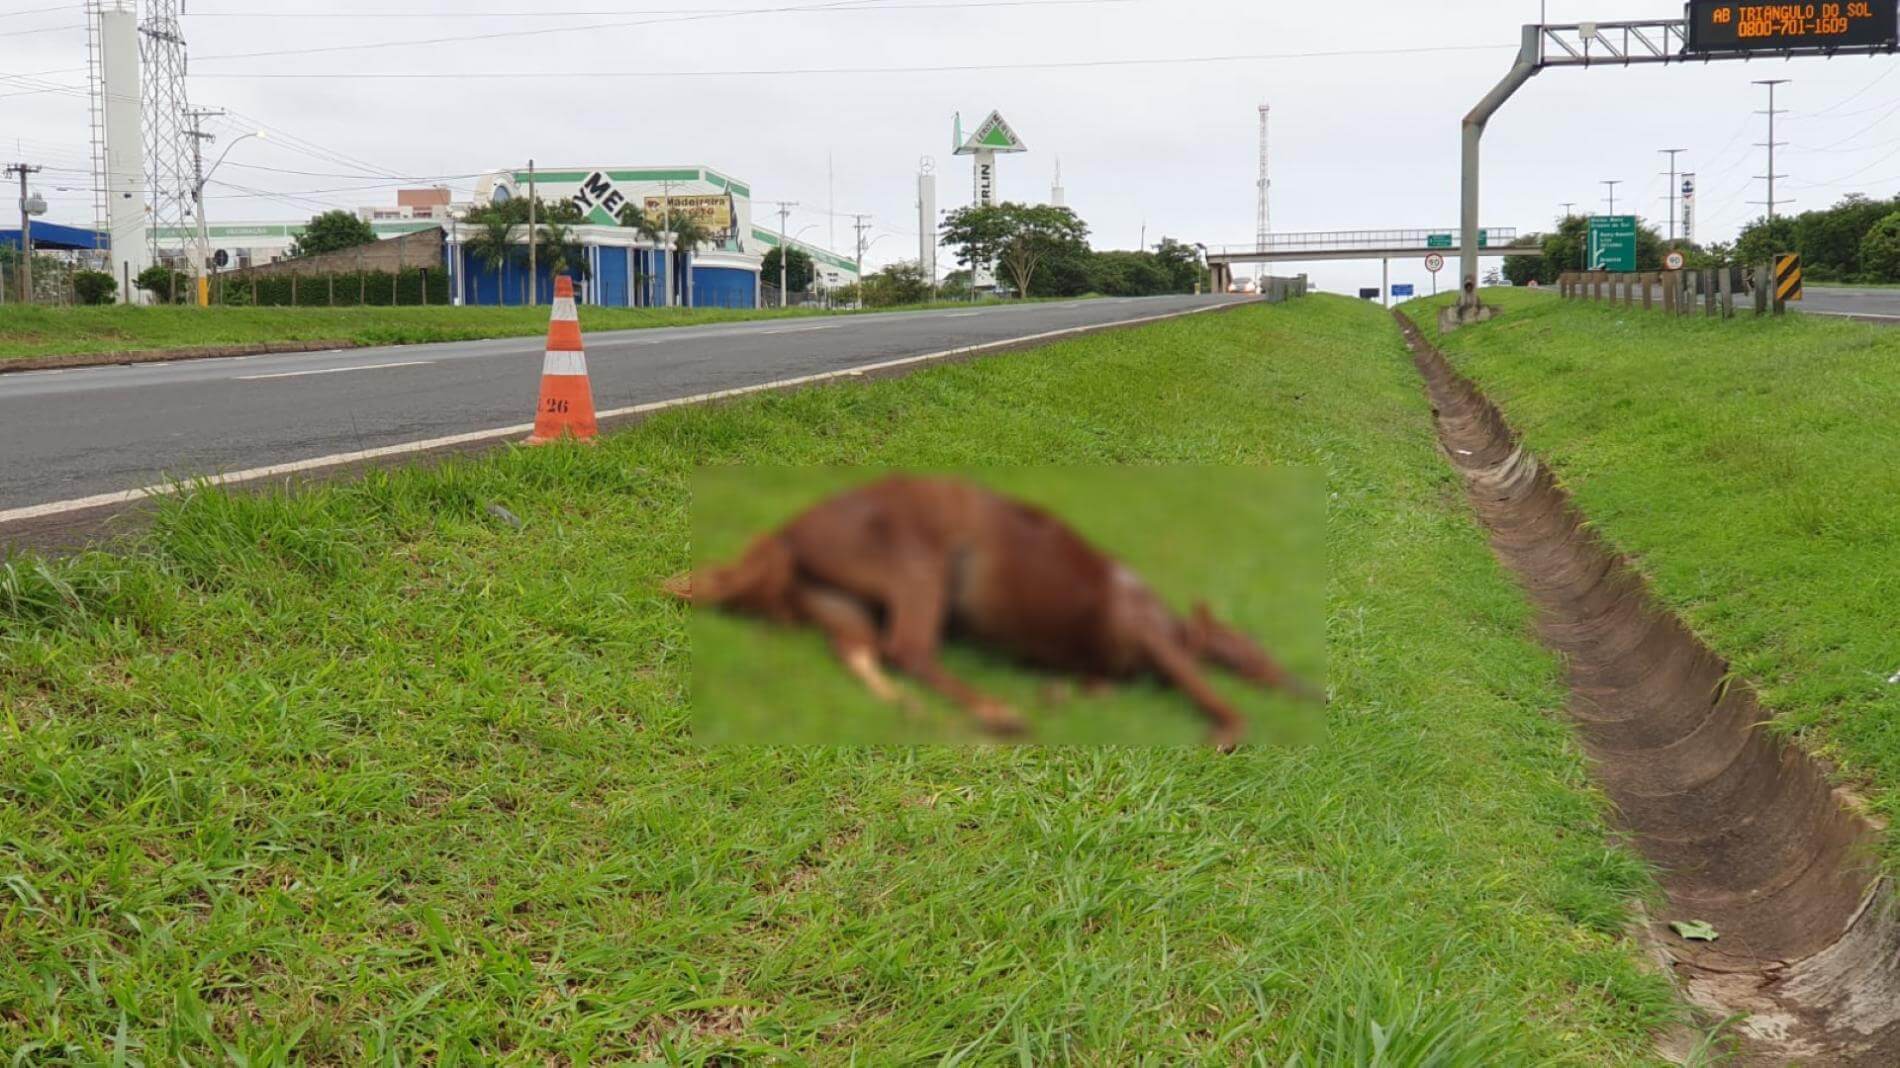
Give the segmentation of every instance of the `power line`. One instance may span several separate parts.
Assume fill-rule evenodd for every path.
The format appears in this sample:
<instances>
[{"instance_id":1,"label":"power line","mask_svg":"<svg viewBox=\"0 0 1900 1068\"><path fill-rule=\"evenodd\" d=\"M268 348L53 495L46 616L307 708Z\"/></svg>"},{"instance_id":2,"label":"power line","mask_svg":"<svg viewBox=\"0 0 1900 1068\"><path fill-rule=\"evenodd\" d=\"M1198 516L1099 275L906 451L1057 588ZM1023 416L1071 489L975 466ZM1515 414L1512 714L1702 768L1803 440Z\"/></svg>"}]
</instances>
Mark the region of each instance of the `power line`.
<instances>
[{"instance_id":1,"label":"power line","mask_svg":"<svg viewBox=\"0 0 1900 1068\"><path fill-rule=\"evenodd\" d=\"M1370 50L1343 50L1040 62L959 64L891 67L861 67L663 71L610 70L585 72L549 69L507 72L491 71L313 73L278 72L193 73L198 78L274 80L410 80L491 79L656 79L718 77L780 77L806 75L889 75L1110 68L1409 55L1480 51L1501 51L1512 46L1488 45L1430 46Z\"/></svg>"},{"instance_id":2,"label":"power line","mask_svg":"<svg viewBox=\"0 0 1900 1068\"><path fill-rule=\"evenodd\" d=\"M531 18L542 22L551 18L601 17L636 15L673 15L732 16L762 14L845 13L872 12L901 13L958 9L1089 6L1144 3L1148 0L954 0L950 2L897 5L864 0L847 0L846 5L809 10L762 8L670 8L587 10L466 11L457 13L457 17L467 19ZM423 11L336 12L332 11L193 11L192 18L281 19L344 19L355 21L367 19L441 19L443 11Z\"/></svg>"},{"instance_id":3,"label":"power line","mask_svg":"<svg viewBox=\"0 0 1900 1068\"><path fill-rule=\"evenodd\" d=\"M0 13L0 19L4 19L58 11L70 11L71 3L63 3L57 5Z\"/></svg>"},{"instance_id":4,"label":"power line","mask_svg":"<svg viewBox=\"0 0 1900 1068\"><path fill-rule=\"evenodd\" d=\"M575 24L442 37L361 43L197 57L201 62L208 61L340 53L431 45L458 44L481 41L562 34L608 29L684 23L734 17L730 15L701 13L662 18L583 24ZM752 11L747 14L803 12L828 8L842 8L862 0L826 0L826 2Z\"/></svg>"}]
</instances>

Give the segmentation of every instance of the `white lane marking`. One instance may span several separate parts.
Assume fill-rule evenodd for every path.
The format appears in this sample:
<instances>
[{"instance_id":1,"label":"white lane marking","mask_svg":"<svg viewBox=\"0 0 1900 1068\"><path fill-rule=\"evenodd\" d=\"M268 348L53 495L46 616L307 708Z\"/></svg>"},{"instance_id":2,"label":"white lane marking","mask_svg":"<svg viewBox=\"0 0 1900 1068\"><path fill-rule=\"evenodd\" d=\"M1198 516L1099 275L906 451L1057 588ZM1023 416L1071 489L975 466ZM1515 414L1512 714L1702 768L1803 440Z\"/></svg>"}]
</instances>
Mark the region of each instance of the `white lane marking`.
<instances>
[{"instance_id":1,"label":"white lane marking","mask_svg":"<svg viewBox=\"0 0 1900 1068\"><path fill-rule=\"evenodd\" d=\"M433 365L436 361L406 361L347 367L341 367L239 376L234 376L241 381L265 380L340 373L402 367Z\"/></svg>"},{"instance_id":2,"label":"white lane marking","mask_svg":"<svg viewBox=\"0 0 1900 1068\"><path fill-rule=\"evenodd\" d=\"M1827 316L1868 319L1900 319L1900 315L1864 312L1836 311L1818 310L1803 310L1803 314L1815 314Z\"/></svg>"},{"instance_id":3,"label":"white lane marking","mask_svg":"<svg viewBox=\"0 0 1900 1068\"><path fill-rule=\"evenodd\" d=\"M977 316L983 314L981 311L968 311L966 312L960 312L946 313L941 317L946 318L961 318Z\"/></svg>"},{"instance_id":4,"label":"white lane marking","mask_svg":"<svg viewBox=\"0 0 1900 1068\"><path fill-rule=\"evenodd\" d=\"M1234 303L1218 303L1174 312L1067 328L837 370L597 412L597 420L608 420L690 406L756 393L780 390L977 353L1009 346L1048 341L1108 329L1175 319L1238 306ZM226 474L200 477L183 483L188 488L199 485L224 486L397 456L526 435L533 430L532 422L254 468ZM168 483L0 511L0 525L102 507L134 503L148 497L165 496L175 492L179 485Z\"/></svg>"},{"instance_id":5,"label":"white lane marking","mask_svg":"<svg viewBox=\"0 0 1900 1068\"><path fill-rule=\"evenodd\" d=\"M839 329L842 324L832 324L828 325L791 327L755 331L759 334L780 334L814 332Z\"/></svg>"}]
</instances>

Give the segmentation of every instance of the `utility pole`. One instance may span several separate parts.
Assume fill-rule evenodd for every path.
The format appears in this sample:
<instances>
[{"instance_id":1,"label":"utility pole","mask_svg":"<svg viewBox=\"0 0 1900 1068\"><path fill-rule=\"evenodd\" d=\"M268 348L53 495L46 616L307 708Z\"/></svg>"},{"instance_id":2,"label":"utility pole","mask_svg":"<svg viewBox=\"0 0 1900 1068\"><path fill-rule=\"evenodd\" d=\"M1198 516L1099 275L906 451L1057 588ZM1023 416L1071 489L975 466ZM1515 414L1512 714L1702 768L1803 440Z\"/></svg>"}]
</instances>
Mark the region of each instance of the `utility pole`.
<instances>
[{"instance_id":1,"label":"utility pole","mask_svg":"<svg viewBox=\"0 0 1900 1068\"><path fill-rule=\"evenodd\" d=\"M1563 206L1564 210L1562 218L1567 219L1573 216L1574 210L1575 202L1563 202Z\"/></svg>"},{"instance_id":2,"label":"utility pole","mask_svg":"<svg viewBox=\"0 0 1900 1068\"><path fill-rule=\"evenodd\" d=\"M1687 149L1673 148L1658 151L1669 156L1669 168L1668 172L1669 185L1667 191L1669 203L1669 222L1668 241L1672 246L1676 239L1676 181L1677 173L1676 156Z\"/></svg>"},{"instance_id":3,"label":"utility pole","mask_svg":"<svg viewBox=\"0 0 1900 1068\"><path fill-rule=\"evenodd\" d=\"M677 244L673 239L670 224L670 191L673 184L670 180L662 181L663 242L665 246L662 253L663 275L663 307L672 307L674 299L673 284L674 267L673 258L677 252Z\"/></svg>"},{"instance_id":4,"label":"utility pole","mask_svg":"<svg viewBox=\"0 0 1900 1068\"><path fill-rule=\"evenodd\" d=\"M787 237L787 219L790 209L798 206L797 202L784 202L769 202L777 206L781 221L779 249L781 262L780 275L780 306L781 310L787 307L787 283L788 275L787 262L789 258L790 247Z\"/></svg>"},{"instance_id":5,"label":"utility pole","mask_svg":"<svg viewBox=\"0 0 1900 1068\"><path fill-rule=\"evenodd\" d=\"M529 264L530 306L538 306L538 264L537 257L538 237L537 200L536 183L537 179L535 161L531 158L528 162L529 186Z\"/></svg>"},{"instance_id":6,"label":"utility pole","mask_svg":"<svg viewBox=\"0 0 1900 1068\"><path fill-rule=\"evenodd\" d=\"M28 180L30 175L41 171L42 167L21 162L8 166L5 173L9 176L18 174L20 182L20 197L19 204L21 217L20 304L27 305L32 303L31 261L32 257L31 220L35 206L28 194ZM38 206L40 211L44 211L44 205L42 201Z\"/></svg>"},{"instance_id":7,"label":"utility pole","mask_svg":"<svg viewBox=\"0 0 1900 1068\"><path fill-rule=\"evenodd\" d=\"M1604 184L1608 189L1608 215L1615 216L1615 186L1622 183L1623 180L1604 180L1599 184Z\"/></svg>"},{"instance_id":8,"label":"utility pole","mask_svg":"<svg viewBox=\"0 0 1900 1068\"><path fill-rule=\"evenodd\" d=\"M183 113L190 124L185 132L191 139L193 174L193 208L196 219L197 240L192 272L196 293L196 303L201 307L209 306L209 282L206 272L210 255L208 229L205 212L204 195L206 179L203 163L203 146L215 140L215 136L204 131L201 120L221 116L225 113L220 109L190 108Z\"/></svg>"},{"instance_id":9,"label":"utility pole","mask_svg":"<svg viewBox=\"0 0 1900 1068\"><path fill-rule=\"evenodd\" d=\"M1766 214L1769 221L1774 220L1776 206L1775 183L1778 176L1775 172L1775 150L1778 145L1775 139L1775 117L1786 112L1775 109L1775 91L1777 86L1790 83L1790 79L1755 80L1753 84L1764 85L1768 87L1769 105L1767 112L1757 112L1768 116L1768 141L1764 144L1757 143L1757 147L1765 147L1767 151L1767 173L1764 177L1767 184Z\"/></svg>"},{"instance_id":10,"label":"utility pole","mask_svg":"<svg viewBox=\"0 0 1900 1068\"><path fill-rule=\"evenodd\" d=\"M853 226L856 233L856 262L858 299L857 305L861 310L865 305L865 280L863 266L863 257L867 246L864 239L865 232L870 228L869 220L871 216L867 214L855 214L851 216L854 220Z\"/></svg>"}]
</instances>

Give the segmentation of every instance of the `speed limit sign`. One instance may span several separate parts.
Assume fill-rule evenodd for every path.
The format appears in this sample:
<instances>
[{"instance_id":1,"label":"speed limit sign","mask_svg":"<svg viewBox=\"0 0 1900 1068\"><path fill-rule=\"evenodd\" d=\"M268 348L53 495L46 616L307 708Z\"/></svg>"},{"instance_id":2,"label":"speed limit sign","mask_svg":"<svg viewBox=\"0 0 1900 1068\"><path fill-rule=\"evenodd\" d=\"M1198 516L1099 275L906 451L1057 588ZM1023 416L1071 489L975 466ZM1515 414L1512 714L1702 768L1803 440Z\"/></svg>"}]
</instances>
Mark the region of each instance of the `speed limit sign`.
<instances>
[{"instance_id":1,"label":"speed limit sign","mask_svg":"<svg viewBox=\"0 0 1900 1068\"><path fill-rule=\"evenodd\" d=\"M1434 252L1428 254L1425 258L1425 265L1426 269L1434 274L1442 270L1444 263L1444 259L1441 254Z\"/></svg>"},{"instance_id":2,"label":"speed limit sign","mask_svg":"<svg viewBox=\"0 0 1900 1068\"><path fill-rule=\"evenodd\" d=\"M1665 260L1666 268L1672 271L1681 270L1684 266L1686 261L1682 253L1678 251L1671 251L1667 256Z\"/></svg>"}]
</instances>

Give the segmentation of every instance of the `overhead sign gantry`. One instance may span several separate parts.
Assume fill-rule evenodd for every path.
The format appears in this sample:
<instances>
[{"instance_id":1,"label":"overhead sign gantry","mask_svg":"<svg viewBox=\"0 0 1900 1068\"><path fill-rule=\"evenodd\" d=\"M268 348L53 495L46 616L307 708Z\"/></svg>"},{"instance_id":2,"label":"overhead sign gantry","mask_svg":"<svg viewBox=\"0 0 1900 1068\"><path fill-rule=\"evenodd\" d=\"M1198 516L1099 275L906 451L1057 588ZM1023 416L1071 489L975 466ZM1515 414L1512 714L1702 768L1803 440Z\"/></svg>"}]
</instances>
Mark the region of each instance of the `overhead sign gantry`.
<instances>
[{"instance_id":1,"label":"overhead sign gantry","mask_svg":"<svg viewBox=\"0 0 1900 1068\"><path fill-rule=\"evenodd\" d=\"M1462 124L1461 282L1463 289L1458 305L1448 310L1447 325L1482 319L1491 314L1477 298L1480 146L1485 126L1501 106L1534 75L1549 67L1618 66L1744 60L1763 57L1804 58L1890 54L1900 51L1900 0L1847 0L1807 3L1771 3L1758 0L1689 0L1680 19L1579 23L1523 26L1519 56L1503 80L1468 113Z\"/></svg>"}]
</instances>

